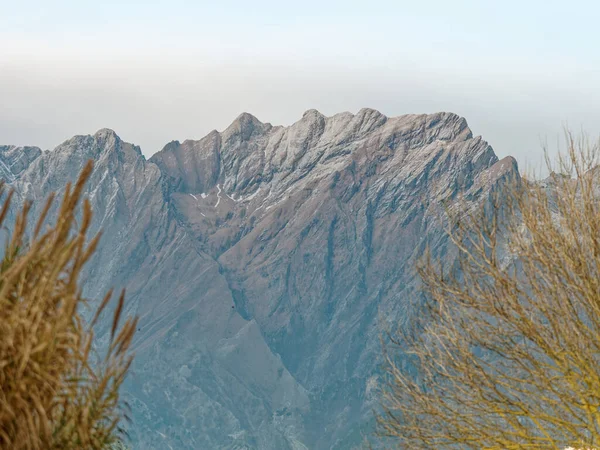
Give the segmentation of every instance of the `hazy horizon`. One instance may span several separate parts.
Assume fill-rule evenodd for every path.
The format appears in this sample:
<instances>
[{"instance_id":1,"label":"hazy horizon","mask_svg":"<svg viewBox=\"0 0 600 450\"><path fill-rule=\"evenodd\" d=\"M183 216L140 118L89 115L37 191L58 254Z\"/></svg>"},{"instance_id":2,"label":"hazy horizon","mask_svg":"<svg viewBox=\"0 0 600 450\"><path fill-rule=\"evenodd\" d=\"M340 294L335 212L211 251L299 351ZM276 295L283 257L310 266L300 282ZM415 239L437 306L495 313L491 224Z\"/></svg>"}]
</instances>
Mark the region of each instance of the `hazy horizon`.
<instances>
[{"instance_id":1,"label":"hazy horizon","mask_svg":"<svg viewBox=\"0 0 600 450\"><path fill-rule=\"evenodd\" d=\"M521 164L537 164L541 158L541 141L555 148L565 125L597 135L600 121L600 56L595 50L595 18L600 9L594 2L503 2L501 6L472 1L450 4L437 0L425 4L385 1L369 5L351 1L318 2L310 0L294 6L263 0L250 5L238 0L220 2L108 1L94 7L70 0L48 4L35 0L18 3L1 2L0 91L4 103L0 113L0 144L35 145L49 150L75 134L91 134L101 128L112 128L125 140L139 145L148 157L172 140L198 139L214 129L222 130L244 111L275 125L288 125L300 119L305 110L316 109L327 115L369 107L390 116L448 111L465 117L475 135L483 135L500 157L513 154Z\"/></svg>"}]
</instances>

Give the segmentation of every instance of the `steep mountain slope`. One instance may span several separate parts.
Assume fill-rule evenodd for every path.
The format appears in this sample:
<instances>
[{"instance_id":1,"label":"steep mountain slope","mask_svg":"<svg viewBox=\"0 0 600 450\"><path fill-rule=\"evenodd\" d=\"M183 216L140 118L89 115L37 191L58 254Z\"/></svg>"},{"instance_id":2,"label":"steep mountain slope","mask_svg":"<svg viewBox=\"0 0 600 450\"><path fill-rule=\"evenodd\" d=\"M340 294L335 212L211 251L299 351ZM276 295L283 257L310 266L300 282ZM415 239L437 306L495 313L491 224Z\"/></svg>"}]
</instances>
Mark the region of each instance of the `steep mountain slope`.
<instances>
[{"instance_id":1,"label":"steep mountain slope","mask_svg":"<svg viewBox=\"0 0 600 450\"><path fill-rule=\"evenodd\" d=\"M88 190L96 214L94 226L104 232L100 248L88 271L87 296L98 298L109 286L128 286L128 310L142 318L136 340L136 363L127 385L133 419L131 435L139 448L207 449L228 448L291 449L347 448L360 440L360 427L369 419L378 372L379 336L383 325L411 320L417 285L412 266L427 244L443 259L449 244L441 231L441 210L460 196L478 203L508 177L519 176L513 159L498 160L488 143L472 135L465 120L453 114L413 115L391 118L365 108L357 114L343 113L328 118L311 109L291 127L274 127L244 113L222 133L214 131L199 141L172 142L146 162L138 147L122 142L114 132L104 129L92 136L77 136L48 153L0 148L0 173L21 195L38 200L74 178L88 157L97 162Z\"/></svg>"}]
</instances>

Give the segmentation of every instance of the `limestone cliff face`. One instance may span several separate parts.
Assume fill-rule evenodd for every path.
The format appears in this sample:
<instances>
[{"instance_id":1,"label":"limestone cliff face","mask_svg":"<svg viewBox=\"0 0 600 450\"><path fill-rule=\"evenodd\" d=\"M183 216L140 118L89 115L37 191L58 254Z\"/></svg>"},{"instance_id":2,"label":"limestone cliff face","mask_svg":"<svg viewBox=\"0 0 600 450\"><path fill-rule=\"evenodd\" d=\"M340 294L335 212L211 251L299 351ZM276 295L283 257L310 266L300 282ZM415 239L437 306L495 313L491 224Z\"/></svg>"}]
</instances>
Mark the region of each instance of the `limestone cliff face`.
<instances>
[{"instance_id":1,"label":"limestone cliff face","mask_svg":"<svg viewBox=\"0 0 600 450\"><path fill-rule=\"evenodd\" d=\"M18 176L26 169L27 169L31 162L40 156L42 152L38 147L23 147L6 145L4 146L0 145L0 177L4 180L9 182L14 180Z\"/></svg>"},{"instance_id":2,"label":"limestone cliff face","mask_svg":"<svg viewBox=\"0 0 600 450\"><path fill-rule=\"evenodd\" d=\"M141 319L135 343L136 361L126 388L132 411L131 435L138 449L209 449L228 448L289 449L347 448L360 441L360 429L370 417L378 371L379 339L383 324L410 322L417 284L412 266L427 244L442 259L448 248L441 221L443 207L461 198L478 203L508 177L519 177L515 161L510 158L500 161L482 138L473 136L464 118L446 113L389 118L376 111L364 108L358 114L342 113L328 118L312 109L290 127L268 125L245 113L221 133L215 131L198 141L172 142L147 161L136 146L123 142L112 130L101 130L93 136L76 136L50 152L0 147L0 175L16 189L19 198L40 199L74 179L87 158L97 161L87 192L95 211L95 229L104 231L100 247L88 270L87 296L98 298L109 287L128 287L128 311Z\"/></svg>"}]
</instances>

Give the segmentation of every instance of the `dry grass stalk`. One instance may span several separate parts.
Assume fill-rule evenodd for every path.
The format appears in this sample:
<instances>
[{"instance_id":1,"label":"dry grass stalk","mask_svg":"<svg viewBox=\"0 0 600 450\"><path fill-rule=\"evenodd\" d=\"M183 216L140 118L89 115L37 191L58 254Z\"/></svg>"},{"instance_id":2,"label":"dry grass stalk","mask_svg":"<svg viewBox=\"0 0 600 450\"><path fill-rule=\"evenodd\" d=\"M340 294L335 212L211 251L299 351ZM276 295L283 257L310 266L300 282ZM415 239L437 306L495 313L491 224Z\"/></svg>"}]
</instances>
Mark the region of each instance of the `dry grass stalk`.
<instances>
[{"instance_id":1,"label":"dry grass stalk","mask_svg":"<svg viewBox=\"0 0 600 450\"><path fill-rule=\"evenodd\" d=\"M535 449L600 448L600 204L597 174L599 147L568 135L568 153L558 161L562 175L555 174L552 191L540 183L516 182L476 213L470 213L453 223L448 232L458 250L457 262L451 267L440 267L429 253L420 269L426 294L423 318L413 329L395 334L392 340L412 363L412 368L401 365L392 354L388 354L388 383L383 390L384 413L378 417L379 432L399 448L422 449Z\"/></svg>"},{"instance_id":2,"label":"dry grass stalk","mask_svg":"<svg viewBox=\"0 0 600 450\"><path fill-rule=\"evenodd\" d=\"M0 449L20 450L55 449L103 449L115 442L123 412L119 399L119 389L131 363L130 346L136 325L136 319L129 319L117 330L124 298L122 294L114 318L113 337L106 355L95 364L92 346L94 323L84 324L79 312L84 301L80 281L81 270L94 252L99 236L87 239L92 213L88 199L83 200L80 226L76 226L76 216L85 184L92 171L92 163L88 162L74 186L67 185L55 224L51 226L44 225L55 196L50 197L29 241L25 239L30 203L26 203L17 218L0 267ZM0 213L0 227L6 219L11 197L9 192ZM101 304L94 322L111 299L110 291Z\"/></svg>"}]
</instances>

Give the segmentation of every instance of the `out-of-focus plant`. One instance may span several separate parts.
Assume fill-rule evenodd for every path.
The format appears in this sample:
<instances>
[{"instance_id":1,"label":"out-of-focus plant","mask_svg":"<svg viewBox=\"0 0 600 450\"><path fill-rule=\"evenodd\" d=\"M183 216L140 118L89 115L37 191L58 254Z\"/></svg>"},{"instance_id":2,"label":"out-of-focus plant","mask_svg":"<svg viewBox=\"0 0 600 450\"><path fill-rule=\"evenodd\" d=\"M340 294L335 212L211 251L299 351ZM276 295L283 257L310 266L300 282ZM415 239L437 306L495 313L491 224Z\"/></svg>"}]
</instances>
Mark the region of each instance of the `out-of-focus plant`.
<instances>
[{"instance_id":1,"label":"out-of-focus plant","mask_svg":"<svg viewBox=\"0 0 600 450\"><path fill-rule=\"evenodd\" d=\"M137 320L129 318L120 325L125 295L120 296L113 316L110 342L105 355L96 355L93 350L94 324L111 299L112 292L107 293L91 323L85 323L79 312L86 301L82 296L81 271L96 249L99 234L88 241L92 212L87 198L82 201L84 185L93 170L91 161L84 168L74 186L67 185L56 218L51 226L46 223L56 196L51 195L29 237L26 232L31 204L26 202L11 228L12 232L6 246L0 268L0 449L15 450L25 449L34 450L104 449L117 442L120 421L124 418L123 406L119 400L119 390L132 360L130 348ZM1 193L6 195L0 214L0 226L8 216L12 194L2 186Z\"/></svg>"},{"instance_id":2,"label":"out-of-focus plant","mask_svg":"<svg viewBox=\"0 0 600 450\"><path fill-rule=\"evenodd\" d=\"M400 448L421 449L533 449L598 448L600 444L600 232L599 147L583 139L578 140L568 135L568 153L559 159L558 173L553 173L547 183L516 180L478 210L453 210L448 231L458 256L449 266L441 266L429 253L420 269L426 295L423 312L413 329L392 338L412 364L400 365L392 352L388 353L388 382L383 392L384 413L378 417L379 432Z\"/></svg>"}]
</instances>

